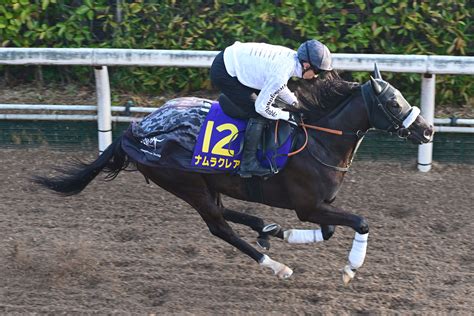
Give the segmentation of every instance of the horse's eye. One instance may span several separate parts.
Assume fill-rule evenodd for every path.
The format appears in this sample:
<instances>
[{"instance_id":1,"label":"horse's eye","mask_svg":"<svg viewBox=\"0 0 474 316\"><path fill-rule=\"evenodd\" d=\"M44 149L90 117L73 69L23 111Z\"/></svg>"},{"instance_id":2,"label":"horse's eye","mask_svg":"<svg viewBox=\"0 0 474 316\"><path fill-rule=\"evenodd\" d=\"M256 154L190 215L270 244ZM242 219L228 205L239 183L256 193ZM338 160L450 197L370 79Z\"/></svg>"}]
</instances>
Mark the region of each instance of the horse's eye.
<instances>
[{"instance_id":1,"label":"horse's eye","mask_svg":"<svg viewBox=\"0 0 474 316\"><path fill-rule=\"evenodd\" d=\"M392 98L394 99L390 99L389 104L390 106L394 108L398 108L399 106L398 102L397 102L396 98Z\"/></svg>"}]
</instances>

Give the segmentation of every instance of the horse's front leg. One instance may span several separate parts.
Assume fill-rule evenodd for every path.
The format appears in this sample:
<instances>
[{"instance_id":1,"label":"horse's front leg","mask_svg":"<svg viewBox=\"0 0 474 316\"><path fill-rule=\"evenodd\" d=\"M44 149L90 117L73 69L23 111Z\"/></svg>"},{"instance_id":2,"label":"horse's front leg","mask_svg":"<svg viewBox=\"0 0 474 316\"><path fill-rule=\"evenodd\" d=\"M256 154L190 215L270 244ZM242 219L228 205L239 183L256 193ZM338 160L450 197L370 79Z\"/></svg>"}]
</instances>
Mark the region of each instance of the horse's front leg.
<instances>
[{"instance_id":1,"label":"horse's front leg","mask_svg":"<svg viewBox=\"0 0 474 316\"><path fill-rule=\"evenodd\" d=\"M325 229L330 229L332 225L348 226L352 228L356 231L351 250L349 254L348 263L343 270L343 281L347 286L354 277L356 270L361 267L365 259L367 246L369 227L366 220L362 217L345 212L341 209L326 203L323 203L312 209L297 209L296 212L299 220L322 224L322 230L296 230L293 234L289 231L288 236L288 242L297 242L303 240L309 240L313 239L316 242L324 240L323 232Z\"/></svg>"}]
</instances>

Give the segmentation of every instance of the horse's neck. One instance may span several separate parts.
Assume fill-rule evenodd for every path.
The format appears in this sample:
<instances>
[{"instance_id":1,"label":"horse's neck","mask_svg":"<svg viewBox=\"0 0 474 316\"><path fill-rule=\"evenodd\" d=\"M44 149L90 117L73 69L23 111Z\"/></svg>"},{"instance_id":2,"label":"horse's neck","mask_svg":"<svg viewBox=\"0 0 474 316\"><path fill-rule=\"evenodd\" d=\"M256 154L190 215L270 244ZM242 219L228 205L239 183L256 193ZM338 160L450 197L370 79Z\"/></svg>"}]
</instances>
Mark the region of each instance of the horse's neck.
<instances>
[{"instance_id":1,"label":"horse's neck","mask_svg":"<svg viewBox=\"0 0 474 316\"><path fill-rule=\"evenodd\" d=\"M370 128L367 109L366 110L363 98L360 94L356 94L325 117L318 121L315 125L341 131L346 134L342 136L324 132L316 132L315 137L316 142L325 149L328 155L342 165L347 165L352 158L360 139L357 135L362 135Z\"/></svg>"},{"instance_id":2,"label":"horse's neck","mask_svg":"<svg viewBox=\"0 0 474 316\"><path fill-rule=\"evenodd\" d=\"M318 123L326 126L335 129L347 132L352 132L354 133L359 131L364 132L370 128L368 114L362 95L358 93L349 98L346 102L344 102L330 113L319 121Z\"/></svg>"}]
</instances>

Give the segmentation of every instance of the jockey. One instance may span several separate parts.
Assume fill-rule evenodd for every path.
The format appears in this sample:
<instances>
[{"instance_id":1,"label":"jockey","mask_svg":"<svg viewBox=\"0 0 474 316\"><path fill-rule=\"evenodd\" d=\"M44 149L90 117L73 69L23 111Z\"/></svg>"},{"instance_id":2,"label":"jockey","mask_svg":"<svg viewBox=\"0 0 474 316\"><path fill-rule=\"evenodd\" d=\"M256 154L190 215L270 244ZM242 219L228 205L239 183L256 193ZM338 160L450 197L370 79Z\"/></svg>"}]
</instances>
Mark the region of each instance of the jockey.
<instances>
[{"instance_id":1,"label":"jockey","mask_svg":"<svg viewBox=\"0 0 474 316\"><path fill-rule=\"evenodd\" d=\"M296 77L311 80L323 72L332 70L332 60L330 51L325 45L316 40L308 40L301 45L297 51L284 47L262 43L242 43L237 41L216 56L210 70L210 76L212 83L236 105L247 113L249 118L245 135L243 156L239 173L241 177L250 177L254 175L262 176L268 174L269 170L260 166L256 158L257 147L265 124L265 119L290 121L295 125L295 119L288 111L272 106L277 96L290 105L297 105L297 97L287 87L288 80L292 77Z\"/></svg>"}]
</instances>

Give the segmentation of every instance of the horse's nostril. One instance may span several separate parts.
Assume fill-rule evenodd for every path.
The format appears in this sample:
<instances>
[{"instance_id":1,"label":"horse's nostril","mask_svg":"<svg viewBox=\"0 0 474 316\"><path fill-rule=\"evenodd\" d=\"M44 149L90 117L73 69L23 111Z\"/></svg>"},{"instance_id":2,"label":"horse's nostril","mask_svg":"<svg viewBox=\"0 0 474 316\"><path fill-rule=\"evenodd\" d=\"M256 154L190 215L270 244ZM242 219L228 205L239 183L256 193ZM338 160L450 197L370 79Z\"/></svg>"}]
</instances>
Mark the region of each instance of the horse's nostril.
<instances>
[{"instance_id":1,"label":"horse's nostril","mask_svg":"<svg viewBox=\"0 0 474 316\"><path fill-rule=\"evenodd\" d=\"M431 139L432 135L433 137L434 132L433 128L428 128L430 129L426 129L424 132L424 137L427 139Z\"/></svg>"}]
</instances>

